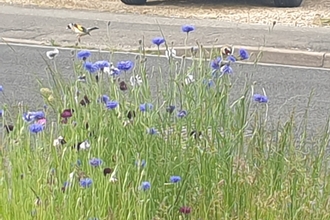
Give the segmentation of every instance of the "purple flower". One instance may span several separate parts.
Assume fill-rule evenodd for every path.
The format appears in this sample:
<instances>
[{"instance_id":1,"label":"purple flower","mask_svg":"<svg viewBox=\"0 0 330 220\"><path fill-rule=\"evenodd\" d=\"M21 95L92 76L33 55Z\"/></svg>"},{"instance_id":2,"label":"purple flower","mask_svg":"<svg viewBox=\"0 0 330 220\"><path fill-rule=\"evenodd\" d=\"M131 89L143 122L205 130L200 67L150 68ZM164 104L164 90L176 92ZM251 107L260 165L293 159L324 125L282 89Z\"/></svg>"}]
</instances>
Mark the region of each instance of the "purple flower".
<instances>
[{"instance_id":1,"label":"purple flower","mask_svg":"<svg viewBox=\"0 0 330 220\"><path fill-rule=\"evenodd\" d=\"M228 61L232 62L236 62L236 58L232 55L229 55L227 58Z\"/></svg>"},{"instance_id":2,"label":"purple flower","mask_svg":"<svg viewBox=\"0 0 330 220\"><path fill-rule=\"evenodd\" d=\"M211 63L211 66L213 70L217 70L221 68L220 67L222 59L221 57L219 57L215 58Z\"/></svg>"},{"instance_id":3,"label":"purple flower","mask_svg":"<svg viewBox=\"0 0 330 220\"><path fill-rule=\"evenodd\" d=\"M181 181L181 177L179 176L171 176L170 178L170 182L173 183L177 183Z\"/></svg>"},{"instance_id":4,"label":"purple flower","mask_svg":"<svg viewBox=\"0 0 330 220\"><path fill-rule=\"evenodd\" d=\"M84 188L87 188L91 186L93 182L92 179L88 178L84 178L80 180L80 186Z\"/></svg>"},{"instance_id":5,"label":"purple flower","mask_svg":"<svg viewBox=\"0 0 330 220\"><path fill-rule=\"evenodd\" d=\"M98 61L94 63L94 67L95 66L99 69L104 69L106 67L110 67L110 63L107 61Z\"/></svg>"},{"instance_id":6,"label":"purple flower","mask_svg":"<svg viewBox=\"0 0 330 220\"><path fill-rule=\"evenodd\" d=\"M183 25L182 27L182 31L188 34L190 32L195 30L195 27L191 25Z\"/></svg>"},{"instance_id":7,"label":"purple flower","mask_svg":"<svg viewBox=\"0 0 330 220\"><path fill-rule=\"evenodd\" d=\"M224 74L232 74L233 73L233 69L232 68L229 64L225 64L225 65L221 67L221 72Z\"/></svg>"},{"instance_id":8,"label":"purple flower","mask_svg":"<svg viewBox=\"0 0 330 220\"><path fill-rule=\"evenodd\" d=\"M4 112L1 108L0 111L0 117L2 117Z\"/></svg>"},{"instance_id":9,"label":"purple flower","mask_svg":"<svg viewBox=\"0 0 330 220\"><path fill-rule=\"evenodd\" d=\"M93 158L89 160L90 165L96 167L100 166L103 162L101 159L97 158Z\"/></svg>"},{"instance_id":10,"label":"purple flower","mask_svg":"<svg viewBox=\"0 0 330 220\"><path fill-rule=\"evenodd\" d=\"M150 189L151 187L151 186L150 182L145 181L141 183L141 189L145 191Z\"/></svg>"},{"instance_id":11,"label":"purple flower","mask_svg":"<svg viewBox=\"0 0 330 220\"><path fill-rule=\"evenodd\" d=\"M177 115L179 118L182 118L186 116L187 115L187 111L183 110L180 110Z\"/></svg>"},{"instance_id":12,"label":"purple flower","mask_svg":"<svg viewBox=\"0 0 330 220\"><path fill-rule=\"evenodd\" d=\"M209 80L205 79L204 82L204 84L206 84L208 88L209 88L215 85L214 81L211 79L207 79Z\"/></svg>"},{"instance_id":13,"label":"purple flower","mask_svg":"<svg viewBox=\"0 0 330 220\"><path fill-rule=\"evenodd\" d=\"M245 60L249 58L249 54L245 49L241 48L239 51L239 55L242 60Z\"/></svg>"},{"instance_id":14,"label":"purple flower","mask_svg":"<svg viewBox=\"0 0 330 220\"><path fill-rule=\"evenodd\" d=\"M145 103L140 105L140 110L143 112L150 110L154 109L153 108L153 105L150 103Z\"/></svg>"},{"instance_id":15,"label":"purple flower","mask_svg":"<svg viewBox=\"0 0 330 220\"><path fill-rule=\"evenodd\" d=\"M100 101L105 104L111 99L106 95L102 95L101 100Z\"/></svg>"},{"instance_id":16,"label":"purple flower","mask_svg":"<svg viewBox=\"0 0 330 220\"><path fill-rule=\"evenodd\" d=\"M30 132L38 134L36 133L38 133L44 130L44 126L40 124L31 124L29 127Z\"/></svg>"},{"instance_id":17,"label":"purple flower","mask_svg":"<svg viewBox=\"0 0 330 220\"><path fill-rule=\"evenodd\" d=\"M94 64L90 62L85 62L83 66L87 71L91 73L96 73L94 72L98 71L98 67Z\"/></svg>"},{"instance_id":18,"label":"purple flower","mask_svg":"<svg viewBox=\"0 0 330 220\"><path fill-rule=\"evenodd\" d=\"M153 135L157 134L157 130L154 128L148 128L147 131L148 134Z\"/></svg>"},{"instance_id":19,"label":"purple flower","mask_svg":"<svg viewBox=\"0 0 330 220\"><path fill-rule=\"evenodd\" d=\"M79 51L77 54L77 57L82 60L86 60L89 56L90 58L91 52L87 50L81 50L83 51Z\"/></svg>"},{"instance_id":20,"label":"purple flower","mask_svg":"<svg viewBox=\"0 0 330 220\"><path fill-rule=\"evenodd\" d=\"M254 101L261 103L267 103L268 101L268 100L267 96L266 96L259 94L254 94L253 97Z\"/></svg>"},{"instance_id":21,"label":"purple flower","mask_svg":"<svg viewBox=\"0 0 330 220\"><path fill-rule=\"evenodd\" d=\"M146 161L144 159L140 161L138 159L135 163L136 166L141 166L143 169L146 165Z\"/></svg>"},{"instance_id":22,"label":"purple flower","mask_svg":"<svg viewBox=\"0 0 330 220\"><path fill-rule=\"evenodd\" d=\"M4 86L0 85L0 92L3 92L3 87Z\"/></svg>"},{"instance_id":23,"label":"purple flower","mask_svg":"<svg viewBox=\"0 0 330 220\"><path fill-rule=\"evenodd\" d=\"M45 118L45 115L43 111L37 111L35 112L31 112L23 113L23 120L27 122L30 122L35 121L40 119Z\"/></svg>"},{"instance_id":24,"label":"purple flower","mask_svg":"<svg viewBox=\"0 0 330 220\"><path fill-rule=\"evenodd\" d=\"M165 42L165 39L161 37L157 37L152 40L153 44L157 45L158 46L159 46Z\"/></svg>"},{"instance_id":25,"label":"purple flower","mask_svg":"<svg viewBox=\"0 0 330 220\"><path fill-rule=\"evenodd\" d=\"M171 113L169 114L173 113L174 109L175 111L175 106L171 105L166 108L166 112Z\"/></svg>"},{"instance_id":26,"label":"purple flower","mask_svg":"<svg viewBox=\"0 0 330 220\"><path fill-rule=\"evenodd\" d=\"M117 63L117 67L119 70L126 71L130 70L133 66L134 65L132 61L121 61Z\"/></svg>"},{"instance_id":27,"label":"purple flower","mask_svg":"<svg viewBox=\"0 0 330 220\"><path fill-rule=\"evenodd\" d=\"M109 109L113 109L117 107L119 104L117 101L107 101L106 103L106 107Z\"/></svg>"}]
</instances>

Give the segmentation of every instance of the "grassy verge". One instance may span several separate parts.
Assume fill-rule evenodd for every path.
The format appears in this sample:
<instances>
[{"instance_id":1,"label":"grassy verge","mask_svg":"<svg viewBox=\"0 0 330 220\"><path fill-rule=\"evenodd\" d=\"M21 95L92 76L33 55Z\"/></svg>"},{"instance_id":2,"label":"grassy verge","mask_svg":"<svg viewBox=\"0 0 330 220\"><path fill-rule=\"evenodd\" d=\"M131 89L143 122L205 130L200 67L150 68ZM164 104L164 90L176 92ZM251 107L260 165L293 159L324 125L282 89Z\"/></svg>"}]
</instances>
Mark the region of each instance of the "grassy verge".
<instances>
[{"instance_id":1,"label":"grassy verge","mask_svg":"<svg viewBox=\"0 0 330 220\"><path fill-rule=\"evenodd\" d=\"M109 61L95 61L88 51L76 51L76 57L72 66L77 80L72 82L62 79L61 71L56 68L57 56L61 56L54 50L55 57L49 66L49 80L47 85L40 85L40 91L44 98L45 106L32 109L21 109L16 120L9 118L11 109L3 108L2 125L8 125L8 121L15 121L12 129L4 130L1 151L2 168L0 175L0 219L160 219L329 219L328 205L329 179L326 150L329 140L327 125L311 150L306 141L307 135L303 132L299 137L295 133L296 123L292 118L283 124L268 121L268 94L254 94L254 83L248 77L241 91L232 91L231 66L238 60L248 58L248 52L241 48L238 58L221 54L211 54L211 62L206 62L202 52L193 58L192 66L186 66L185 59L168 59L169 67L166 80L159 74L157 90L151 90L143 45L140 45L140 54L135 60L119 62L115 68ZM157 38L153 43L162 45L165 39ZM277 125L275 130L268 130L269 124ZM236 93L237 98L231 98L231 93ZM194 28L186 27L185 32Z\"/></svg>"}]
</instances>

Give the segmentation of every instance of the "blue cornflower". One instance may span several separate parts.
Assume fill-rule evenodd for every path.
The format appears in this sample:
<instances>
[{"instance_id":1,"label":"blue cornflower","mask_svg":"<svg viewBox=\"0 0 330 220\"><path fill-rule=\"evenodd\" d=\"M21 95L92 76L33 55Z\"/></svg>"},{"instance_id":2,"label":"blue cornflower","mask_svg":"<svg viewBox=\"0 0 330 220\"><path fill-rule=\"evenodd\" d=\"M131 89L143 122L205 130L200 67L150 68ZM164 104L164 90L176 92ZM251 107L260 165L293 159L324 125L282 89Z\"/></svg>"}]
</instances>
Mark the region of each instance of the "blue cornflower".
<instances>
[{"instance_id":1,"label":"blue cornflower","mask_svg":"<svg viewBox=\"0 0 330 220\"><path fill-rule=\"evenodd\" d=\"M170 179L171 184L172 183L176 183L181 181L181 177L179 176L171 176Z\"/></svg>"},{"instance_id":2,"label":"blue cornflower","mask_svg":"<svg viewBox=\"0 0 330 220\"><path fill-rule=\"evenodd\" d=\"M242 60L245 60L249 58L249 54L245 49L241 48L239 51L239 55Z\"/></svg>"},{"instance_id":3,"label":"blue cornflower","mask_svg":"<svg viewBox=\"0 0 330 220\"><path fill-rule=\"evenodd\" d=\"M145 191L150 189L151 187L151 186L150 182L145 181L141 183L141 189Z\"/></svg>"},{"instance_id":4,"label":"blue cornflower","mask_svg":"<svg viewBox=\"0 0 330 220\"><path fill-rule=\"evenodd\" d=\"M195 27L191 25L183 25L182 27L182 31L188 34L190 32L195 30Z\"/></svg>"},{"instance_id":5,"label":"blue cornflower","mask_svg":"<svg viewBox=\"0 0 330 220\"><path fill-rule=\"evenodd\" d=\"M165 42L165 39L161 37L157 37L152 40L153 44L157 45L158 46L159 46Z\"/></svg>"},{"instance_id":6,"label":"blue cornflower","mask_svg":"<svg viewBox=\"0 0 330 220\"><path fill-rule=\"evenodd\" d=\"M110 67L110 63L109 62L104 60L105 61L98 61L94 63L94 67L95 66L99 69L104 69L106 67Z\"/></svg>"},{"instance_id":7,"label":"blue cornflower","mask_svg":"<svg viewBox=\"0 0 330 220\"><path fill-rule=\"evenodd\" d=\"M228 61L232 62L236 62L236 58L232 55L229 55L227 58Z\"/></svg>"},{"instance_id":8,"label":"blue cornflower","mask_svg":"<svg viewBox=\"0 0 330 220\"><path fill-rule=\"evenodd\" d=\"M99 68L97 66L90 62L85 62L83 66L87 71L91 73L96 73L94 72L98 71Z\"/></svg>"},{"instance_id":9,"label":"blue cornflower","mask_svg":"<svg viewBox=\"0 0 330 220\"><path fill-rule=\"evenodd\" d=\"M140 110L143 112L150 110L154 109L153 108L153 105L150 103L145 103L140 105Z\"/></svg>"},{"instance_id":10,"label":"blue cornflower","mask_svg":"<svg viewBox=\"0 0 330 220\"><path fill-rule=\"evenodd\" d=\"M166 112L171 113L169 114L173 113L174 109L175 111L175 106L171 105L166 108Z\"/></svg>"},{"instance_id":11,"label":"blue cornflower","mask_svg":"<svg viewBox=\"0 0 330 220\"><path fill-rule=\"evenodd\" d=\"M117 101L107 101L106 106L108 109L112 109L116 108L119 104Z\"/></svg>"},{"instance_id":12,"label":"blue cornflower","mask_svg":"<svg viewBox=\"0 0 330 220\"><path fill-rule=\"evenodd\" d=\"M110 98L106 95L102 95L101 100L100 101L105 104L109 101L110 101Z\"/></svg>"},{"instance_id":13,"label":"blue cornflower","mask_svg":"<svg viewBox=\"0 0 330 220\"><path fill-rule=\"evenodd\" d=\"M92 179L88 178L84 178L80 180L80 186L84 188L87 188L91 186L93 182Z\"/></svg>"},{"instance_id":14,"label":"blue cornflower","mask_svg":"<svg viewBox=\"0 0 330 220\"><path fill-rule=\"evenodd\" d=\"M146 166L146 162L143 158L140 162L138 159L135 163L136 166L141 166L143 168Z\"/></svg>"},{"instance_id":15,"label":"blue cornflower","mask_svg":"<svg viewBox=\"0 0 330 220\"><path fill-rule=\"evenodd\" d=\"M179 118L182 118L186 116L187 115L187 111L183 110L180 110L177 115Z\"/></svg>"},{"instance_id":16,"label":"blue cornflower","mask_svg":"<svg viewBox=\"0 0 330 220\"><path fill-rule=\"evenodd\" d=\"M215 58L213 61L212 59L211 66L213 70L217 70L221 68L220 67L222 59L223 58L219 57Z\"/></svg>"},{"instance_id":17,"label":"blue cornflower","mask_svg":"<svg viewBox=\"0 0 330 220\"><path fill-rule=\"evenodd\" d=\"M38 134L36 133L38 133L44 130L44 126L40 124L34 123L36 124L31 124L29 127L30 132Z\"/></svg>"},{"instance_id":18,"label":"blue cornflower","mask_svg":"<svg viewBox=\"0 0 330 220\"><path fill-rule=\"evenodd\" d=\"M90 165L96 167L100 166L103 162L101 159L97 158L93 158L89 160Z\"/></svg>"},{"instance_id":19,"label":"blue cornflower","mask_svg":"<svg viewBox=\"0 0 330 220\"><path fill-rule=\"evenodd\" d=\"M130 70L133 66L135 64L131 61L121 61L117 63L117 67L119 70L126 71Z\"/></svg>"},{"instance_id":20,"label":"blue cornflower","mask_svg":"<svg viewBox=\"0 0 330 220\"><path fill-rule=\"evenodd\" d=\"M0 117L2 117L4 112L1 108L0 111Z\"/></svg>"},{"instance_id":21,"label":"blue cornflower","mask_svg":"<svg viewBox=\"0 0 330 220\"><path fill-rule=\"evenodd\" d=\"M29 122L30 122L44 118L45 118L45 115L43 111L38 111L34 112L31 112L23 113L23 117L22 117L24 121Z\"/></svg>"},{"instance_id":22,"label":"blue cornflower","mask_svg":"<svg viewBox=\"0 0 330 220\"><path fill-rule=\"evenodd\" d=\"M215 85L214 81L211 79L205 79L204 82L204 84L206 84L208 88L209 88Z\"/></svg>"},{"instance_id":23,"label":"blue cornflower","mask_svg":"<svg viewBox=\"0 0 330 220\"><path fill-rule=\"evenodd\" d=\"M154 128L148 128L147 131L148 134L153 135L157 134L157 130Z\"/></svg>"},{"instance_id":24,"label":"blue cornflower","mask_svg":"<svg viewBox=\"0 0 330 220\"><path fill-rule=\"evenodd\" d=\"M3 87L4 86L0 85L0 92L3 92Z\"/></svg>"},{"instance_id":25,"label":"blue cornflower","mask_svg":"<svg viewBox=\"0 0 330 220\"><path fill-rule=\"evenodd\" d=\"M91 52L89 50L81 50L83 51L79 51L77 54L77 56L79 59L86 60L89 56L90 58Z\"/></svg>"},{"instance_id":26,"label":"blue cornflower","mask_svg":"<svg viewBox=\"0 0 330 220\"><path fill-rule=\"evenodd\" d=\"M260 94L254 94L253 97L254 101L261 103L267 103L268 101L268 97Z\"/></svg>"},{"instance_id":27,"label":"blue cornflower","mask_svg":"<svg viewBox=\"0 0 330 220\"><path fill-rule=\"evenodd\" d=\"M232 68L229 64L225 64L225 65L221 67L221 72L224 74L232 74L233 73L233 69Z\"/></svg>"}]
</instances>

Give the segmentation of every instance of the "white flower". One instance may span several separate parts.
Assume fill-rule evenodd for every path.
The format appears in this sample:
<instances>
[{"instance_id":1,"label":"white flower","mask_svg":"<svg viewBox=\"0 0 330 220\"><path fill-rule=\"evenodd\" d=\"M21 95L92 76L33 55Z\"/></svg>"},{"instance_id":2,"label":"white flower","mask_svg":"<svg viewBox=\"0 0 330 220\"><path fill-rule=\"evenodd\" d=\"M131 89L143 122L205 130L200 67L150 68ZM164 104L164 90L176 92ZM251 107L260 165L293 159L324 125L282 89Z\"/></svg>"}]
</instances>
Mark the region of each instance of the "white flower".
<instances>
[{"instance_id":1,"label":"white flower","mask_svg":"<svg viewBox=\"0 0 330 220\"><path fill-rule=\"evenodd\" d=\"M41 199L38 197L37 199L36 197L35 204L36 206L40 206L42 203Z\"/></svg>"},{"instance_id":2,"label":"white flower","mask_svg":"<svg viewBox=\"0 0 330 220\"><path fill-rule=\"evenodd\" d=\"M73 170L73 172L69 174L69 182L72 182L74 177L75 172Z\"/></svg>"},{"instance_id":3,"label":"white flower","mask_svg":"<svg viewBox=\"0 0 330 220\"><path fill-rule=\"evenodd\" d=\"M77 81L82 82L86 82L86 75L84 74L85 75L78 76L78 77Z\"/></svg>"},{"instance_id":4,"label":"white flower","mask_svg":"<svg viewBox=\"0 0 330 220\"><path fill-rule=\"evenodd\" d=\"M185 84L187 85L192 83L196 81L195 80L193 76L193 75L190 74L186 76L185 80Z\"/></svg>"},{"instance_id":5,"label":"white flower","mask_svg":"<svg viewBox=\"0 0 330 220\"><path fill-rule=\"evenodd\" d=\"M58 147L65 143L65 141L63 137L61 136L58 137L58 138L53 141L53 145L54 147Z\"/></svg>"},{"instance_id":6,"label":"white flower","mask_svg":"<svg viewBox=\"0 0 330 220\"><path fill-rule=\"evenodd\" d=\"M59 53L59 51L56 47L55 49L51 51L47 51L46 54L47 57L51 60L55 58Z\"/></svg>"},{"instance_id":7,"label":"white flower","mask_svg":"<svg viewBox=\"0 0 330 220\"><path fill-rule=\"evenodd\" d=\"M168 59L172 58L176 58L177 57L176 54L176 50L174 49L169 49L165 51L165 55Z\"/></svg>"},{"instance_id":8,"label":"white flower","mask_svg":"<svg viewBox=\"0 0 330 220\"><path fill-rule=\"evenodd\" d=\"M113 62L112 64L111 62L109 67L104 67L103 70L104 73L108 74L108 76L115 76L119 75L120 71L120 70L113 65Z\"/></svg>"},{"instance_id":9,"label":"white flower","mask_svg":"<svg viewBox=\"0 0 330 220\"><path fill-rule=\"evenodd\" d=\"M87 140L83 141L83 142L79 144L79 148L82 150L85 150L90 148L90 144L88 140Z\"/></svg>"},{"instance_id":10,"label":"white flower","mask_svg":"<svg viewBox=\"0 0 330 220\"><path fill-rule=\"evenodd\" d=\"M109 180L111 183L114 183L118 181L116 177L115 176L111 176Z\"/></svg>"},{"instance_id":11,"label":"white flower","mask_svg":"<svg viewBox=\"0 0 330 220\"><path fill-rule=\"evenodd\" d=\"M137 75L135 76L131 76L130 78L130 82L133 87L136 86L140 86L142 84L142 80L141 76Z\"/></svg>"}]
</instances>

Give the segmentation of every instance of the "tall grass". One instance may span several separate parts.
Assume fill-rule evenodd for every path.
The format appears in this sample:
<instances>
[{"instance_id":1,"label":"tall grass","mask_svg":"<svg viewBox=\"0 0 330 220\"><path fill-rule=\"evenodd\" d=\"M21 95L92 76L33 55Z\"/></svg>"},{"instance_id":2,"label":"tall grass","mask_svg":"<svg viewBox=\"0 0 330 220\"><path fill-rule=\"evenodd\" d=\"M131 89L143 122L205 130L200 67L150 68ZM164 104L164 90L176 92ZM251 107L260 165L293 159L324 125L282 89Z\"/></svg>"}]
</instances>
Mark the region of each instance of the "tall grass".
<instances>
[{"instance_id":1,"label":"tall grass","mask_svg":"<svg viewBox=\"0 0 330 220\"><path fill-rule=\"evenodd\" d=\"M151 76L146 67L148 61L142 51L134 61L134 68L114 79L101 72L90 74L83 68L83 61L75 60L73 66L76 76L86 73L86 82L68 81L61 78L61 70L56 68L57 62L48 62L50 73L49 82L40 86L51 90L51 95L43 93L46 105L45 112L47 122L44 130L36 134L29 131L29 124L20 117L28 109L21 109L12 131L4 135L1 149L0 214L1 219L130 219L196 219L329 219L329 190L326 149L329 138L327 125L311 151L306 144L306 135L298 136L295 132L296 124L293 115L284 124L272 122L277 128L269 131L268 104L253 101L254 84L248 77L241 91L232 91L231 74L212 77L212 71L202 52L199 57L194 57L191 65L187 65L186 58L170 59L169 71L156 78L157 86L151 87ZM119 105L116 109L107 109L100 99L102 95L108 95L111 100L118 101ZM126 79L133 74L142 76L142 85L131 87ZM62 123L60 115L64 109L75 109L67 123ZM77 143L88 139L91 147L86 150L73 148ZM53 140L62 135L67 143L57 147L53 146ZM80 186L80 180L88 177L93 180L91 186L86 188ZM139 109L142 103L151 103L154 107L145 113ZM90 166L91 158L99 158L104 162L98 167ZM119 81L125 79L129 90L123 91L119 90ZM83 107L80 102L85 94L91 102ZM184 83L188 74L193 74L195 81L191 83ZM181 181L171 184L170 176L180 176ZM9 120L6 113L11 110L6 108L3 118L4 126ZM142 182L150 182L150 188L143 191ZM177 114L184 109L188 114L180 119ZM135 112L135 117L129 122L128 111ZM173 104L176 108L171 114L166 108ZM158 131L153 135L146 131L154 127ZM104 176L104 168L110 168L112 172ZM97 83L95 74L101 74ZM212 59L220 54L211 54ZM78 89L80 94L75 101ZM202 131L202 136L195 135ZM88 60L93 60L93 54Z\"/></svg>"}]
</instances>

